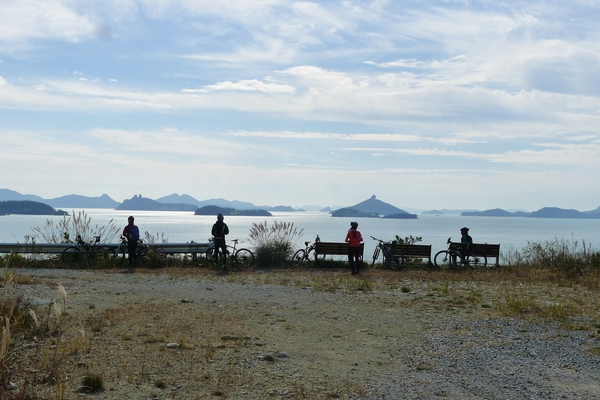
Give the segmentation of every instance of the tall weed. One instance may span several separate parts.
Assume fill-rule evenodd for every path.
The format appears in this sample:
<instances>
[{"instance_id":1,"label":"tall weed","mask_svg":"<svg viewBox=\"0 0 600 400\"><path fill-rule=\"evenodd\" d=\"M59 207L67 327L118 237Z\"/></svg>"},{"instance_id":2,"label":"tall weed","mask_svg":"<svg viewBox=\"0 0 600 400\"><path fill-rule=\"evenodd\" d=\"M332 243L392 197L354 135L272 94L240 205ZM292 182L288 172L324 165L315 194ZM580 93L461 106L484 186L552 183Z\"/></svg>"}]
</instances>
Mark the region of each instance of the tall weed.
<instances>
[{"instance_id":1,"label":"tall weed","mask_svg":"<svg viewBox=\"0 0 600 400\"><path fill-rule=\"evenodd\" d=\"M547 270L569 279L577 278L587 274L600 272L600 253L593 250L590 245L586 245L585 241L579 242L575 240L556 239L543 242L528 241L526 246L519 251L515 249L504 254L504 259L507 265L516 269L520 269Z\"/></svg>"},{"instance_id":2,"label":"tall weed","mask_svg":"<svg viewBox=\"0 0 600 400\"><path fill-rule=\"evenodd\" d=\"M91 217L87 215L84 210L77 212L73 211L70 216L63 216L63 219L58 221L57 223L53 220L48 219L42 227L32 228L33 233L32 240L47 243L73 243L77 235L81 235L84 241L89 242L93 242L94 237L101 236L101 242L111 242L121 230L114 224L112 218L106 225L92 224Z\"/></svg>"},{"instance_id":3,"label":"tall weed","mask_svg":"<svg viewBox=\"0 0 600 400\"><path fill-rule=\"evenodd\" d=\"M262 223L253 223L249 235L249 240L254 249L257 267L274 267L287 265L295 249L294 244L303 234L303 229L297 230L292 222L280 222L274 221L270 227L266 220Z\"/></svg>"}]
</instances>

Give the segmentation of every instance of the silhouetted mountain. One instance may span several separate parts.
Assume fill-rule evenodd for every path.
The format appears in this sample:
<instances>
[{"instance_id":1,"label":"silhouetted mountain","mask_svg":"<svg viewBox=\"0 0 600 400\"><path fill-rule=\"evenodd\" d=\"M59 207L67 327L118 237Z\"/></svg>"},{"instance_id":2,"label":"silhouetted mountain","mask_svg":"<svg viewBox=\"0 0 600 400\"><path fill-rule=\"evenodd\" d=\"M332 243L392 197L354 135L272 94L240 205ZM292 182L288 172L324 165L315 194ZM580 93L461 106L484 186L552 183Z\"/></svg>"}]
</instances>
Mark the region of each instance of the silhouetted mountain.
<instances>
[{"instance_id":1,"label":"silhouetted mountain","mask_svg":"<svg viewBox=\"0 0 600 400\"><path fill-rule=\"evenodd\" d=\"M49 205L40 202L24 200L12 200L8 201L0 201L0 215L11 214L34 215L68 215L68 213L62 210L56 210Z\"/></svg>"},{"instance_id":2,"label":"silhouetted mountain","mask_svg":"<svg viewBox=\"0 0 600 400\"><path fill-rule=\"evenodd\" d=\"M504 217L518 217L541 218L560 218L583 219L600 219L600 208L591 211L583 212L572 209L563 209L555 207L545 207L541 209L530 213L520 211L510 212L500 209L495 209L483 211L471 212L463 212L460 216L481 216Z\"/></svg>"},{"instance_id":3,"label":"silhouetted mountain","mask_svg":"<svg viewBox=\"0 0 600 400\"><path fill-rule=\"evenodd\" d=\"M377 199L374 194L370 199L364 201L353 206L340 209L331 213L332 216L337 217L370 217L389 216L388 218L417 219L416 214L411 214L390 204Z\"/></svg>"},{"instance_id":4,"label":"silhouetted mountain","mask_svg":"<svg viewBox=\"0 0 600 400\"><path fill-rule=\"evenodd\" d=\"M24 195L18 192L8 189L0 189L0 201L11 201L16 200L14 201L24 200L40 202L45 202L44 198L34 195Z\"/></svg>"},{"instance_id":5,"label":"silhouetted mountain","mask_svg":"<svg viewBox=\"0 0 600 400\"><path fill-rule=\"evenodd\" d=\"M142 197L141 195L134 195L131 199L123 201L120 205L116 207L116 210L132 210L155 211L194 211L198 208L194 205L188 204L173 204L161 203L151 199Z\"/></svg>"},{"instance_id":6,"label":"silhouetted mountain","mask_svg":"<svg viewBox=\"0 0 600 400\"><path fill-rule=\"evenodd\" d=\"M189 204L199 206L199 201L193 197L189 195L185 194L180 195L174 192L173 194L159 198L154 200L161 203L172 204Z\"/></svg>"},{"instance_id":7,"label":"silhouetted mountain","mask_svg":"<svg viewBox=\"0 0 600 400\"><path fill-rule=\"evenodd\" d=\"M244 209L257 209L258 207L252 203L239 201L236 200L230 201L220 198L216 199L211 199L207 200L199 201L199 207L210 205L216 205L222 207L232 208L241 210Z\"/></svg>"},{"instance_id":8,"label":"silhouetted mountain","mask_svg":"<svg viewBox=\"0 0 600 400\"><path fill-rule=\"evenodd\" d=\"M90 197L73 194L51 199L44 199L35 195L23 195L15 191L7 189L0 189L0 201L7 200L24 200L40 202L47 204L53 207L76 208L115 208L119 203L111 198L106 193L99 197Z\"/></svg>"},{"instance_id":9,"label":"silhouetted mountain","mask_svg":"<svg viewBox=\"0 0 600 400\"><path fill-rule=\"evenodd\" d=\"M441 215L445 214L445 213L439 210L432 210L428 211L423 211L422 214L431 215Z\"/></svg>"},{"instance_id":10,"label":"silhouetted mountain","mask_svg":"<svg viewBox=\"0 0 600 400\"><path fill-rule=\"evenodd\" d=\"M463 212L460 216L480 216L501 217L524 217L529 215L529 213L517 212L512 213L502 209L497 208L489 210L481 211L473 211Z\"/></svg>"},{"instance_id":11,"label":"silhouetted mountain","mask_svg":"<svg viewBox=\"0 0 600 400\"><path fill-rule=\"evenodd\" d=\"M314 205L304 205L300 207L300 208L305 211L320 211L324 208L322 206Z\"/></svg>"},{"instance_id":12,"label":"silhouetted mountain","mask_svg":"<svg viewBox=\"0 0 600 400\"><path fill-rule=\"evenodd\" d=\"M375 212L363 212L358 210L354 208L342 208L331 212L332 217L353 217L374 218L379 217L379 214Z\"/></svg>"},{"instance_id":13,"label":"silhouetted mountain","mask_svg":"<svg viewBox=\"0 0 600 400\"><path fill-rule=\"evenodd\" d=\"M72 194L53 199L45 200L46 203L54 207L77 208L116 208L120 203L110 198L107 194L97 197L90 197Z\"/></svg>"},{"instance_id":14,"label":"silhouetted mountain","mask_svg":"<svg viewBox=\"0 0 600 400\"><path fill-rule=\"evenodd\" d=\"M269 211L280 212L294 212L299 211L289 206L283 206L279 205L281 206L269 207L262 207L265 209Z\"/></svg>"},{"instance_id":15,"label":"silhouetted mountain","mask_svg":"<svg viewBox=\"0 0 600 400\"><path fill-rule=\"evenodd\" d=\"M600 214L593 214L583 213L579 211L572 209L564 209L553 207L545 207L533 212L528 215L529 217L538 218L576 218L589 219L600 218Z\"/></svg>"}]
</instances>

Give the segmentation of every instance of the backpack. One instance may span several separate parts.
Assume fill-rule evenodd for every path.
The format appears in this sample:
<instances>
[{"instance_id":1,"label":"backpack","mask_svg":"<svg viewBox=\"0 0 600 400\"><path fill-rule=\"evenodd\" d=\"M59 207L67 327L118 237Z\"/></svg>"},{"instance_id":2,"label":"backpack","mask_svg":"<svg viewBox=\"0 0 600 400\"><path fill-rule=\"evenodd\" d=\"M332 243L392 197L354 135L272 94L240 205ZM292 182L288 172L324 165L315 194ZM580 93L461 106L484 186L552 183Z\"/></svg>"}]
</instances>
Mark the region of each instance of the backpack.
<instances>
[{"instance_id":1,"label":"backpack","mask_svg":"<svg viewBox=\"0 0 600 400\"><path fill-rule=\"evenodd\" d=\"M140 236L139 235L139 229L136 225L130 227L129 232L133 240L138 240Z\"/></svg>"}]
</instances>

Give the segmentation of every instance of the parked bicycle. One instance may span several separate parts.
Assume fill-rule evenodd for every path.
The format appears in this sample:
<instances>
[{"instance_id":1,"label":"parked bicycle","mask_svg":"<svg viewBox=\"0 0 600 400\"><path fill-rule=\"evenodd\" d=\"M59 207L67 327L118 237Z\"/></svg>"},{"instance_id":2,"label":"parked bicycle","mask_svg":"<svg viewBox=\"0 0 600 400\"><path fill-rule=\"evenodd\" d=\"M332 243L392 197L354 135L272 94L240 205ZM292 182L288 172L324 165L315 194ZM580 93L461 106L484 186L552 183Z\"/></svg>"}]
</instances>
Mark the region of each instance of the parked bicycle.
<instances>
[{"instance_id":1,"label":"parked bicycle","mask_svg":"<svg viewBox=\"0 0 600 400\"><path fill-rule=\"evenodd\" d=\"M95 241L92 243L88 243L78 234L76 237L76 241L74 245L66 248L62 253L62 260L69 262L77 261L84 256L91 258L104 257L102 258L114 257L116 253L116 248L114 245L104 244L100 244L101 236L94 236Z\"/></svg>"},{"instance_id":2,"label":"parked bicycle","mask_svg":"<svg viewBox=\"0 0 600 400\"><path fill-rule=\"evenodd\" d=\"M487 264L487 257L480 255L476 255L464 248L464 249L459 248L454 244L452 242L450 237L447 241L448 249L440 251L434 256L434 263L436 267L440 268L444 267L451 268L485 267Z\"/></svg>"},{"instance_id":3,"label":"parked bicycle","mask_svg":"<svg viewBox=\"0 0 600 400\"><path fill-rule=\"evenodd\" d=\"M390 242L386 242L372 236L370 237L378 242L374 251L371 266L372 268L380 255L383 255L383 262L384 266L390 268L395 269L399 269L403 266L404 258L401 253L393 251L393 247L394 241Z\"/></svg>"},{"instance_id":4,"label":"parked bicycle","mask_svg":"<svg viewBox=\"0 0 600 400\"><path fill-rule=\"evenodd\" d=\"M122 235L120 237L120 242L115 252L114 257L120 257L122 261L126 260L128 257L128 238ZM138 244L136 248L136 254L137 260L142 260L148 256L150 252L150 248L142 239L138 239Z\"/></svg>"},{"instance_id":5,"label":"parked bicycle","mask_svg":"<svg viewBox=\"0 0 600 400\"><path fill-rule=\"evenodd\" d=\"M317 235L313 244L311 246L309 241L305 241L305 249L300 249L295 252L291 259L291 263L293 267L297 267L301 265L305 261L316 261L317 255L315 251L317 246L317 243L320 242L320 237ZM320 255L320 259L325 257L325 255Z\"/></svg>"},{"instance_id":6,"label":"parked bicycle","mask_svg":"<svg viewBox=\"0 0 600 400\"><path fill-rule=\"evenodd\" d=\"M234 239L229 242L233 242L233 246L230 245L226 245L227 255L230 255L229 259L231 260L232 265L236 268L240 268L244 269L251 268L254 263L254 255L249 249L245 248L237 248L237 246L239 239ZM219 259L223 260L224 256L217 248L218 253L215 258L214 248L207 250L206 257L210 260L217 260ZM214 238L210 238L209 241L214 242Z\"/></svg>"}]
</instances>

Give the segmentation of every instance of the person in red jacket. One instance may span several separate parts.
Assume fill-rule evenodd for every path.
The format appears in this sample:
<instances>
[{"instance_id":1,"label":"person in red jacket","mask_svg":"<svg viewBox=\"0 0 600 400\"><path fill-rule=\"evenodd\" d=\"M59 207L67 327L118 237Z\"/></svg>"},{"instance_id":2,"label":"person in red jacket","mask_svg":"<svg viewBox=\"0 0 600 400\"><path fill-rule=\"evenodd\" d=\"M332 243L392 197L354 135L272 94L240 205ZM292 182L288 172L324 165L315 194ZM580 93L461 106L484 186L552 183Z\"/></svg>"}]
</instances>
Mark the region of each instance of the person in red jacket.
<instances>
[{"instance_id":1,"label":"person in red jacket","mask_svg":"<svg viewBox=\"0 0 600 400\"><path fill-rule=\"evenodd\" d=\"M352 275L355 275L359 274L359 266L360 260L362 256L361 251L362 250L361 245L363 239L360 232L357 230L358 224L357 222L351 222L351 228L348 232L345 240L349 245L349 262L352 268Z\"/></svg>"}]
</instances>

